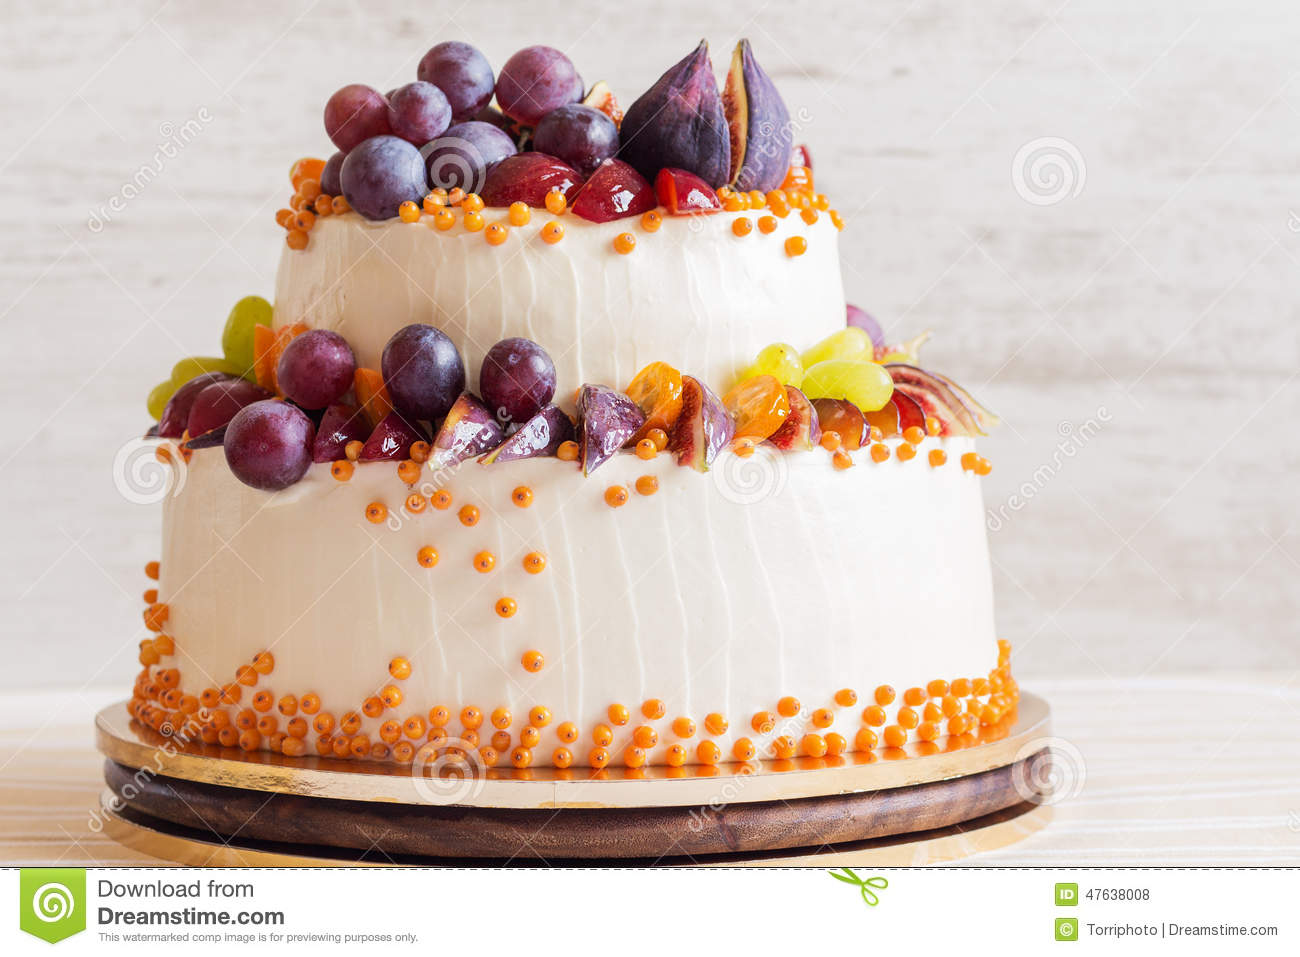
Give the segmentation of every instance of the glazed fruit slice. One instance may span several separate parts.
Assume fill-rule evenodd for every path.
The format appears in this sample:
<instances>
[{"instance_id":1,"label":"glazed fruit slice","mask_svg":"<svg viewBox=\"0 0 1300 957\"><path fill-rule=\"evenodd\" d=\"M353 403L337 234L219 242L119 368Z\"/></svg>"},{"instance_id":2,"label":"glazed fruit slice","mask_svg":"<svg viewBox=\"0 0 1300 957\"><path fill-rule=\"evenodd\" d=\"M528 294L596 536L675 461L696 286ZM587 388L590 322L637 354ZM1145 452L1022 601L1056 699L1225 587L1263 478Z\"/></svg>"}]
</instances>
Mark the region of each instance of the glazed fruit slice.
<instances>
[{"instance_id":1,"label":"glazed fruit slice","mask_svg":"<svg viewBox=\"0 0 1300 957\"><path fill-rule=\"evenodd\" d=\"M411 445L417 441L427 441L427 436L415 425L409 422L396 412L391 412L374 429L365 443L359 457L361 462L399 460L408 458Z\"/></svg>"},{"instance_id":2,"label":"glazed fruit slice","mask_svg":"<svg viewBox=\"0 0 1300 957\"><path fill-rule=\"evenodd\" d=\"M810 451L816 448L820 441L822 432L817 412L814 406L798 388L787 385L785 388L790 411L781 425L767 440L782 451Z\"/></svg>"},{"instance_id":3,"label":"glazed fruit slice","mask_svg":"<svg viewBox=\"0 0 1300 957\"><path fill-rule=\"evenodd\" d=\"M878 429L883 437L892 437L901 434L899 407L896 403L899 394L896 392L891 396L891 400L880 409L863 413L868 426Z\"/></svg>"},{"instance_id":4,"label":"glazed fruit slice","mask_svg":"<svg viewBox=\"0 0 1300 957\"><path fill-rule=\"evenodd\" d=\"M607 159L602 162L578 191L572 201L572 210L574 214L592 222L602 223L641 214L655 208L656 204L655 192L648 181L636 169L619 159Z\"/></svg>"},{"instance_id":5,"label":"glazed fruit slice","mask_svg":"<svg viewBox=\"0 0 1300 957\"><path fill-rule=\"evenodd\" d=\"M887 407L891 406L897 410L898 418L898 430L900 434L912 427L917 427L925 431L925 414L923 409L916 401L906 394L896 389Z\"/></svg>"},{"instance_id":6,"label":"glazed fruit slice","mask_svg":"<svg viewBox=\"0 0 1300 957\"><path fill-rule=\"evenodd\" d=\"M860 409L850 401L843 399L819 398L812 400L823 433L834 430L840 437L842 447L851 451L860 449L867 433L865 417Z\"/></svg>"},{"instance_id":7,"label":"glazed fruit slice","mask_svg":"<svg viewBox=\"0 0 1300 957\"><path fill-rule=\"evenodd\" d=\"M254 353L253 370L257 384L279 395L279 390L276 378L276 370L281 355L293 339L309 330L305 323L298 322L275 329L260 325L254 327Z\"/></svg>"},{"instance_id":8,"label":"glazed fruit slice","mask_svg":"<svg viewBox=\"0 0 1300 957\"><path fill-rule=\"evenodd\" d=\"M580 389L577 405L579 416L579 455L585 475L589 475L612 456L637 433L645 421L645 415L635 402L626 395L603 385L587 384Z\"/></svg>"},{"instance_id":9,"label":"glazed fruit slice","mask_svg":"<svg viewBox=\"0 0 1300 957\"><path fill-rule=\"evenodd\" d=\"M683 376L677 369L663 362L653 362L642 369L625 389L625 393L635 402L645 415L645 423L634 437L634 441L639 441L652 429L669 430L681 412L682 404Z\"/></svg>"},{"instance_id":10,"label":"glazed fruit slice","mask_svg":"<svg viewBox=\"0 0 1300 957\"><path fill-rule=\"evenodd\" d=\"M483 202L490 207L508 207L514 202L522 202L531 207L543 208L548 194L555 190L562 193L571 202L583 179L576 170L558 158L539 152L525 152L504 158L489 169L481 191Z\"/></svg>"},{"instance_id":11,"label":"glazed fruit slice","mask_svg":"<svg viewBox=\"0 0 1300 957\"><path fill-rule=\"evenodd\" d=\"M975 417L958 396L946 383L920 368L905 363L890 363L884 367L893 379L895 388L917 402L925 413L938 419L942 426L941 435L979 435L984 434Z\"/></svg>"},{"instance_id":12,"label":"glazed fruit slice","mask_svg":"<svg viewBox=\"0 0 1300 957\"><path fill-rule=\"evenodd\" d=\"M716 395L697 379L691 376L683 376L682 410L669 434L668 449L676 454L678 464L692 467L701 472L707 471L717 456L733 440L734 428L731 416Z\"/></svg>"},{"instance_id":13,"label":"glazed fruit slice","mask_svg":"<svg viewBox=\"0 0 1300 957\"><path fill-rule=\"evenodd\" d=\"M357 368L354 375L354 393L357 401L370 425L371 430L393 411L392 401L381 374L376 370L365 368Z\"/></svg>"},{"instance_id":14,"label":"glazed fruit slice","mask_svg":"<svg viewBox=\"0 0 1300 957\"><path fill-rule=\"evenodd\" d=\"M660 205L664 206L671 215L683 215L720 212L722 207L715 191L699 177L689 171L666 167L657 174L655 181L655 193Z\"/></svg>"},{"instance_id":15,"label":"glazed fruit slice","mask_svg":"<svg viewBox=\"0 0 1300 957\"><path fill-rule=\"evenodd\" d=\"M755 59L748 41L743 38L735 48L723 96L724 106L730 130L730 180L738 189L768 191L780 186L789 169L793 135L788 111L774 84Z\"/></svg>"},{"instance_id":16,"label":"glazed fruit slice","mask_svg":"<svg viewBox=\"0 0 1300 957\"><path fill-rule=\"evenodd\" d=\"M317 430L312 450L312 461L317 463L332 462L345 458L345 447L352 441L365 442L373 429L363 411L355 406L344 404L333 404L326 409Z\"/></svg>"},{"instance_id":17,"label":"glazed fruit slice","mask_svg":"<svg viewBox=\"0 0 1300 957\"><path fill-rule=\"evenodd\" d=\"M500 444L504 436L504 431L494 415L476 396L466 392L461 394L448 412L435 436L429 461L431 468L448 468L470 458L487 452Z\"/></svg>"},{"instance_id":18,"label":"glazed fruit slice","mask_svg":"<svg viewBox=\"0 0 1300 957\"><path fill-rule=\"evenodd\" d=\"M790 412L790 407L785 387L772 375L758 375L742 381L724 395L722 402L732 417L734 424L733 440L746 439L759 443L772 435L781 427Z\"/></svg>"},{"instance_id":19,"label":"glazed fruit slice","mask_svg":"<svg viewBox=\"0 0 1300 957\"><path fill-rule=\"evenodd\" d=\"M727 182L730 169L730 137L722 102L708 53L708 43L702 40L695 50L664 73L654 85L628 108L620 129L621 147L620 156L650 180L664 167L686 169L716 188Z\"/></svg>"},{"instance_id":20,"label":"glazed fruit slice","mask_svg":"<svg viewBox=\"0 0 1300 957\"><path fill-rule=\"evenodd\" d=\"M1000 418L972 397L970 393L951 379L939 373L931 372L932 376L947 386L967 408L971 412L980 428L986 430L1000 424Z\"/></svg>"},{"instance_id":21,"label":"glazed fruit slice","mask_svg":"<svg viewBox=\"0 0 1300 957\"><path fill-rule=\"evenodd\" d=\"M232 379L227 373L203 373L191 379L175 391L165 407L158 425L158 433L159 437L179 439L183 436L187 428L191 410L199 394L210 385Z\"/></svg>"},{"instance_id":22,"label":"glazed fruit slice","mask_svg":"<svg viewBox=\"0 0 1300 957\"><path fill-rule=\"evenodd\" d=\"M274 397L269 391L242 379L230 379L206 385L196 396L190 410L186 428L192 439L202 436L211 431L226 426L241 409L255 402ZM204 446L190 445L195 448Z\"/></svg>"},{"instance_id":23,"label":"glazed fruit slice","mask_svg":"<svg viewBox=\"0 0 1300 957\"><path fill-rule=\"evenodd\" d=\"M483 465L537 457L554 456L563 442L573 440L575 433L574 426L568 415L556 406L550 404L538 412L493 451L479 459Z\"/></svg>"}]
</instances>

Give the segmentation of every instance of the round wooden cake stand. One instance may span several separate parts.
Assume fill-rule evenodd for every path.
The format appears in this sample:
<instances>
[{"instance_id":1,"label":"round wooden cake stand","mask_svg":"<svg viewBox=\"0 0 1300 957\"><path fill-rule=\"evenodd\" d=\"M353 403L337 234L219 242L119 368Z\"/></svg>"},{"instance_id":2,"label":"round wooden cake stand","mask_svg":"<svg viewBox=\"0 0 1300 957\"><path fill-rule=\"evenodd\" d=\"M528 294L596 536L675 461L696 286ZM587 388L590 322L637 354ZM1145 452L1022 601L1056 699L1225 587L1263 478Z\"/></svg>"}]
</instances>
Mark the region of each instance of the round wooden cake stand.
<instances>
[{"instance_id":1,"label":"round wooden cake stand","mask_svg":"<svg viewBox=\"0 0 1300 957\"><path fill-rule=\"evenodd\" d=\"M463 778L463 767L430 777L399 765L254 753L168 739L130 719L123 704L107 707L96 718L97 747L106 755L103 809L108 833L126 846L165 860L208 866L372 864L692 864L919 864L949 860L1005 846L1041 829L1050 818L1050 712L1044 700L1022 692L1017 712L960 746L920 745L829 759L774 760L708 768L487 770Z\"/></svg>"}]
</instances>

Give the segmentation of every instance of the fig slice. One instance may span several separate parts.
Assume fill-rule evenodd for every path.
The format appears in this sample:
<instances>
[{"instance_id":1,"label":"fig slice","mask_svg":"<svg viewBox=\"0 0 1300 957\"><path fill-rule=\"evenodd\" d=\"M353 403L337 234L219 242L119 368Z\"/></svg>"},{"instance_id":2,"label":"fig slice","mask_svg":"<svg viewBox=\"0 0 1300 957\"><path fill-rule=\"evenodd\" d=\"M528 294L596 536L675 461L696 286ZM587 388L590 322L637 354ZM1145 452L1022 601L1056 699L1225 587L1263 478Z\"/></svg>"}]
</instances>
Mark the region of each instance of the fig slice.
<instances>
[{"instance_id":1,"label":"fig slice","mask_svg":"<svg viewBox=\"0 0 1300 957\"><path fill-rule=\"evenodd\" d=\"M735 48L723 95L724 106L730 132L730 181L738 190L767 192L780 186L788 172L793 151L793 133L787 108L771 80L757 63L748 40L742 39Z\"/></svg>"},{"instance_id":2,"label":"fig slice","mask_svg":"<svg viewBox=\"0 0 1300 957\"><path fill-rule=\"evenodd\" d=\"M602 112L614 122L616 127L620 126L624 117L624 113L618 103L616 98L605 81L597 81L582 100L582 105L594 108Z\"/></svg>"},{"instance_id":3,"label":"fig slice","mask_svg":"<svg viewBox=\"0 0 1300 957\"><path fill-rule=\"evenodd\" d=\"M916 401L927 415L934 415L943 425L942 435L985 435L974 416L947 384L929 373L915 366L903 363L887 363L886 367L895 383L895 389Z\"/></svg>"},{"instance_id":4,"label":"fig slice","mask_svg":"<svg viewBox=\"0 0 1300 957\"><path fill-rule=\"evenodd\" d=\"M780 427L766 440L783 451L810 451L816 448L820 442L822 432L816 408L798 388L787 385L786 390L790 411Z\"/></svg>"},{"instance_id":5,"label":"fig slice","mask_svg":"<svg viewBox=\"0 0 1300 957\"><path fill-rule=\"evenodd\" d=\"M696 49L668 70L628 108L620 128L621 147L618 156L632 165L648 180L653 180L661 168L670 167L688 170L715 188L727 182L730 171L730 136L722 101L708 53L707 41L702 40Z\"/></svg>"},{"instance_id":6,"label":"fig slice","mask_svg":"<svg viewBox=\"0 0 1300 957\"><path fill-rule=\"evenodd\" d=\"M692 467L701 472L707 471L721 450L728 446L734 434L734 424L731 416L720 399L699 380L691 376L682 376L682 409L669 434L668 449L675 453L679 465Z\"/></svg>"},{"instance_id":7,"label":"fig slice","mask_svg":"<svg viewBox=\"0 0 1300 957\"><path fill-rule=\"evenodd\" d=\"M554 456L562 443L573 439L575 434L573 422L560 408L549 404L524 422L509 438L478 460L482 465L539 457Z\"/></svg>"},{"instance_id":8,"label":"fig slice","mask_svg":"<svg viewBox=\"0 0 1300 957\"><path fill-rule=\"evenodd\" d=\"M468 392L463 392L454 403L444 419L433 441L428 463L432 469L448 468L493 449L500 444L504 436L503 428L494 415L479 398Z\"/></svg>"},{"instance_id":9,"label":"fig slice","mask_svg":"<svg viewBox=\"0 0 1300 957\"><path fill-rule=\"evenodd\" d=\"M625 394L603 385L587 384L580 389L577 404L579 415L579 457L585 475L589 475L618 451L637 431L645 421L645 415L637 404Z\"/></svg>"},{"instance_id":10,"label":"fig slice","mask_svg":"<svg viewBox=\"0 0 1300 957\"><path fill-rule=\"evenodd\" d=\"M312 460L316 463L332 462L345 458L346 445L353 441L365 442L372 431L365 413L358 407L340 403L327 406L317 429L312 452Z\"/></svg>"}]
</instances>

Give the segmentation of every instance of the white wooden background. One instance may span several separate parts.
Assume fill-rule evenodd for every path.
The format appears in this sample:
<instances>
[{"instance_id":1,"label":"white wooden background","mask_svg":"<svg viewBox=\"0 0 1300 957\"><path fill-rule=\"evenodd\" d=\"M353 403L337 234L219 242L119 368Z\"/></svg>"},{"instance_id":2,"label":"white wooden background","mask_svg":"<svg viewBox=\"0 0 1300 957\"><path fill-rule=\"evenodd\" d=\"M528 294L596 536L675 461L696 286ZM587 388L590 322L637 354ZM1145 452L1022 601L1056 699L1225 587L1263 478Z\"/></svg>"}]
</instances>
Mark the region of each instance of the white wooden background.
<instances>
[{"instance_id":1,"label":"white wooden background","mask_svg":"<svg viewBox=\"0 0 1300 957\"><path fill-rule=\"evenodd\" d=\"M1265 669L1294 689L1300 653L1296 481L1300 163L1300 17L1293 2L1073 0L753 3L473 2L122 2L109 5L5 0L0 45L0 296L4 409L0 419L3 687L126 683L140 627L141 564L158 555L158 510L126 502L112 482L113 455L145 425L144 394L180 354L213 353L228 306L245 293L269 294L282 238L271 217L287 196L286 167L298 155L329 152L319 119L324 98L346 81L386 88L411 79L420 54L439 38L471 39L499 66L516 47L544 41L567 49L588 82L607 78L626 104L705 35L722 70L735 37L747 35L794 110L803 111L820 183L850 219L843 244L847 292L901 336L935 328L929 363L970 386L1007 420L985 447L996 468L984 488L1001 527L992 534L1001 633L1015 642L1020 674L1093 679L1234 668ZM1064 199L1046 206L1026 201L1012 169L1021 146L1048 137L1065 141ZM102 230L88 223L188 120L201 129ZM943 569L915 569L942 589ZM1006 504L1023 487L1025 508Z\"/></svg>"}]
</instances>

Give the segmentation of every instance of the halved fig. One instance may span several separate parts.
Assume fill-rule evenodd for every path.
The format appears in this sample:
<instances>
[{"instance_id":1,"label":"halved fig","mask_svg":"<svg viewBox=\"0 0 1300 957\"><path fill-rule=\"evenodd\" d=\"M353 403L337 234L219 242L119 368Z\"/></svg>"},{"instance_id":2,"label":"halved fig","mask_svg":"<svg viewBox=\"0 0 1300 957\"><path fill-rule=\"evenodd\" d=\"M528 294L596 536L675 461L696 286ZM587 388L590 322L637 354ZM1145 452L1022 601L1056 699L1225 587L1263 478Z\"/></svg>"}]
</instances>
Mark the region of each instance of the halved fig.
<instances>
[{"instance_id":1,"label":"halved fig","mask_svg":"<svg viewBox=\"0 0 1300 957\"><path fill-rule=\"evenodd\" d=\"M701 382L692 376L683 376L682 409L669 434L668 449L676 454L678 464L692 467L701 472L707 471L720 451L728 446L734 436L734 424L731 416L719 398Z\"/></svg>"},{"instance_id":2,"label":"halved fig","mask_svg":"<svg viewBox=\"0 0 1300 957\"><path fill-rule=\"evenodd\" d=\"M789 169L793 148L793 134L788 111L774 84L755 59L748 40L742 39L735 48L723 95L723 100L730 131L730 181L737 189L767 191L780 187Z\"/></svg>"}]
</instances>

